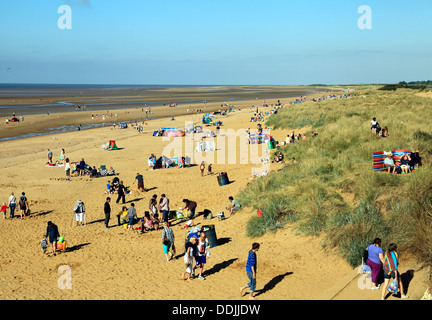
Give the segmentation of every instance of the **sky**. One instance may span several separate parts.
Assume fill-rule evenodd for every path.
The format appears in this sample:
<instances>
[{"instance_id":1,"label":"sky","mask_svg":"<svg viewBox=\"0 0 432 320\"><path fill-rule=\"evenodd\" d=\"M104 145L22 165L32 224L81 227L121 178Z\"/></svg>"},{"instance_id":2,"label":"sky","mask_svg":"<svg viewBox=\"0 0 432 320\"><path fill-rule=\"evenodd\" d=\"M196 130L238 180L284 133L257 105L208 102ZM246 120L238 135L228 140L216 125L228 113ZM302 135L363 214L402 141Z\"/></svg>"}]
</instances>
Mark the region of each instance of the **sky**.
<instances>
[{"instance_id":1,"label":"sky","mask_svg":"<svg viewBox=\"0 0 432 320\"><path fill-rule=\"evenodd\" d=\"M220 0L216 1L174 0L157 1L135 0L0 0L0 83L111 84L208 85L288 85L394 83L402 81L432 80L432 0L405 1L397 0L247 0ZM65 11L57 12L63 4L70 8L70 20L65 20ZM359 28L359 22L372 21L369 29ZM370 15L364 16L367 12L358 10L363 5L370 7ZM58 27L61 26L71 20L70 29Z\"/></svg>"}]
</instances>

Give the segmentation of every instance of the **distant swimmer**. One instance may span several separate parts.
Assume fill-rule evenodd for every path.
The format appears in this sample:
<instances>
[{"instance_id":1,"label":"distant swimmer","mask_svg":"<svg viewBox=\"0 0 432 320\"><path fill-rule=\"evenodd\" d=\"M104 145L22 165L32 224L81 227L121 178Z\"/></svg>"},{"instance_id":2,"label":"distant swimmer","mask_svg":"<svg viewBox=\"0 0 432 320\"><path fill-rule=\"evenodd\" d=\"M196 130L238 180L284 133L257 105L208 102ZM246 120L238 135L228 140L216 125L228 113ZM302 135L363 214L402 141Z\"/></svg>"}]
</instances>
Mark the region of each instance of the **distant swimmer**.
<instances>
[{"instance_id":1,"label":"distant swimmer","mask_svg":"<svg viewBox=\"0 0 432 320\"><path fill-rule=\"evenodd\" d=\"M11 68L7 68L7 70L5 71L9 72L9 70L13 69Z\"/></svg>"}]
</instances>

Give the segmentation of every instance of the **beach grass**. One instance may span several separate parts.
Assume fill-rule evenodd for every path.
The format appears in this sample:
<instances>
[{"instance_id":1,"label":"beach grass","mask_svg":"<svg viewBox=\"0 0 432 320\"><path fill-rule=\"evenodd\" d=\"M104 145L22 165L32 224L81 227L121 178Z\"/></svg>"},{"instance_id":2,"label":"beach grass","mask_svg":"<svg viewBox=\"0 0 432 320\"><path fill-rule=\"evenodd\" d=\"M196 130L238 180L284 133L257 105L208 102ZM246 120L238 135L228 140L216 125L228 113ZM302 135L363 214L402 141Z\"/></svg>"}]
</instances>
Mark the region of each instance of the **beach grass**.
<instances>
[{"instance_id":1,"label":"beach grass","mask_svg":"<svg viewBox=\"0 0 432 320\"><path fill-rule=\"evenodd\" d=\"M285 159L296 158L298 163L289 163L281 170L260 178L249 184L239 196L244 205L263 209L263 218L251 217L247 230L248 236L253 237L291 225L299 235L316 236L325 235L325 246L336 248L352 267L360 265L364 249L377 237L382 239L384 249L391 242L397 242L401 252L408 251L416 254L427 266L432 266L432 246L423 246L432 242L431 224L432 220L432 174L430 164L432 153L432 128L429 123L432 116L431 99L417 96L413 89L400 89L393 91L382 91L376 87L371 89L356 90L349 99L330 99L322 101L287 105L276 114L271 116L265 124L273 129L285 130L289 133L307 127L307 140L277 148L284 154ZM374 171L372 165L372 155L374 151L390 151L394 149L420 151L423 165L418 171L405 175L394 175ZM370 120L375 116L382 127L388 126L390 136L384 139L371 133ZM309 137L311 130L319 134L314 138Z\"/></svg>"}]
</instances>

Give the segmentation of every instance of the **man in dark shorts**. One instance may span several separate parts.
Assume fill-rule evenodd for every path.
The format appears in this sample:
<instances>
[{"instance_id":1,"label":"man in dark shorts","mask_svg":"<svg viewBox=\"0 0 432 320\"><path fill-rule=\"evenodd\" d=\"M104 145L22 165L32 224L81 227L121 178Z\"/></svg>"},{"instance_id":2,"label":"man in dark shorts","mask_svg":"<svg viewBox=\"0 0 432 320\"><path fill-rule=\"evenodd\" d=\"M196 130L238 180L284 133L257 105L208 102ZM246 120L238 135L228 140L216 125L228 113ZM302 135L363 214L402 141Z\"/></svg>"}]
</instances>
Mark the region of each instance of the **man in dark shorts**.
<instances>
[{"instance_id":1,"label":"man in dark shorts","mask_svg":"<svg viewBox=\"0 0 432 320\"><path fill-rule=\"evenodd\" d=\"M56 225L50 221L49 220L47 227L47 231L45 237L48 238L52 248L52 252L55 257L56 254L56 246L57 240L60 236L60 234Z\"/></svg>"},{"instance_id":2,"label":"man in dark shorts","mask_svg":"<svg viewBox=\"0 0 432 320\"><path fill-rule=\"evenodd\" d=\"M21 219L25 219L26 214L28 209L29 209L27 197L25 196L25 192L22 192L22 196L19 199L19 205L20 209Z\"/></svg>"},{"instance_id":3,"label":"man in dark shorts","mask_svg":"<svg viewBox=\"0 0 432 320\"><path fill-rule=\"evenodd\" d=\"M145 191L144 184L143 176L139 173L137 173L137 177L136 175L135 180L136 180L138 184L137 185L138 190L143 191Z\"/></svg>"}]
</instances>

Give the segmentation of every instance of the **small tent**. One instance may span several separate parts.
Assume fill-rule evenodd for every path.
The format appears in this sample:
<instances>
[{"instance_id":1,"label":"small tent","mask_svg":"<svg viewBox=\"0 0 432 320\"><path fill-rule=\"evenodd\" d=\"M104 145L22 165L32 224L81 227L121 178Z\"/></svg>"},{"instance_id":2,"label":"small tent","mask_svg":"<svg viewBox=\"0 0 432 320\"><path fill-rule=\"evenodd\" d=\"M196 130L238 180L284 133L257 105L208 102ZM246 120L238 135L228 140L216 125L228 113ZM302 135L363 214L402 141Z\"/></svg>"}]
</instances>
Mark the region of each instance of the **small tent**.
<instances>
[{"instance_id":1,"label":"small tent","mask_svg":"<svg viewBox=\"0 0 432 320\"><path fill-rule=\"evenodd\" d=\"M115 140L111 140L109 141L108 150L119 150L117 146L116 145Z\"/></svg>"}]
</instances>

